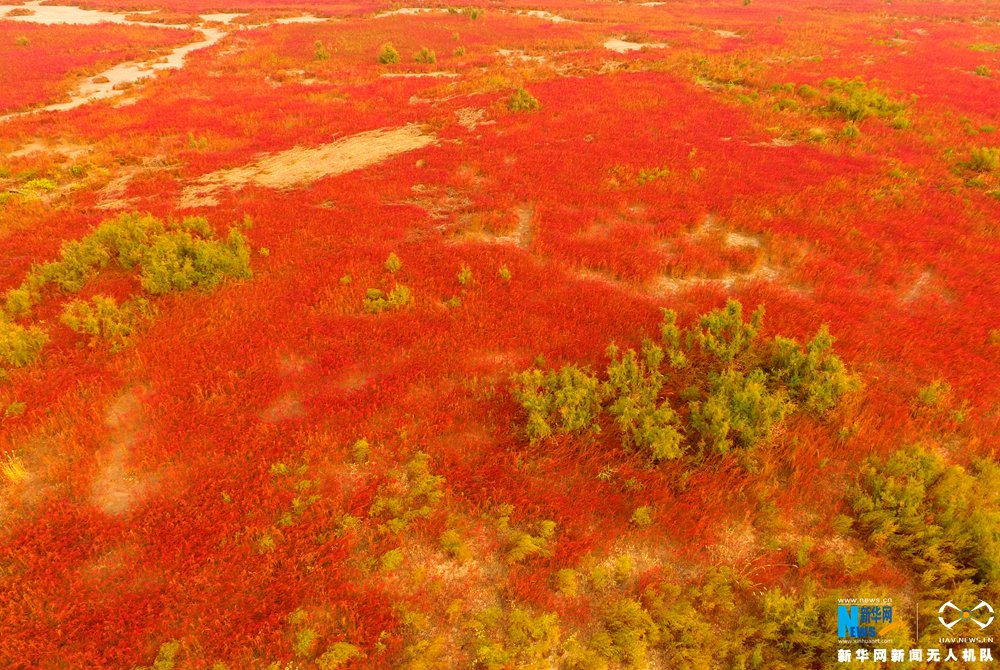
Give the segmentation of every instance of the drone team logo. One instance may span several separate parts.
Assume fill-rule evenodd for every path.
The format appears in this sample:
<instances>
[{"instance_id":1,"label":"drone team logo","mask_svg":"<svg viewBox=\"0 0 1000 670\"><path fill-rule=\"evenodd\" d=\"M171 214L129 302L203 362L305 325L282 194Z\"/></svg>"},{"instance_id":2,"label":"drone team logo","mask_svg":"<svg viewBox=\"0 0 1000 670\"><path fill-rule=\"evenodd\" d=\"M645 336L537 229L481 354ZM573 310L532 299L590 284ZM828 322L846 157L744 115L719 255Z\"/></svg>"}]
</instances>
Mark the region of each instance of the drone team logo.
<instances>
[{"instance_id":1,"label":"drone team logo","mask_svg":"<svg viewBox=\"0 0 1000 670\"><path fill-rule=\"evenodd\" d=\"M961 622L971 622L983 629L987 628L994 620L994 609L989 603L982 601L974 607L969 609L962 609L949 600L939 608L939 621L949 630Z\"/></svg>"}]
</instances>

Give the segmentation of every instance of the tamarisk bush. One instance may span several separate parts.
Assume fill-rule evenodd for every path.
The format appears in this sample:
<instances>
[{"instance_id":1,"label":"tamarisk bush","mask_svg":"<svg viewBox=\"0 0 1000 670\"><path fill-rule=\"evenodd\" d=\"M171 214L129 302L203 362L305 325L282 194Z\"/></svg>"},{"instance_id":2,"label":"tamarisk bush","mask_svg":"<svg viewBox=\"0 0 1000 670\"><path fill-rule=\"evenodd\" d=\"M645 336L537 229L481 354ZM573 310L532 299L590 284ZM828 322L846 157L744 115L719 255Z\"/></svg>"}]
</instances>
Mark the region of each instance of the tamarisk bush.
<instances>
[{"instance_id":1,"label":"tamarisk bush","mask_svg":"<svg viewBox=\"0 0 1000 670\"><path fill-rule=\"evenodd\" d=\"M672 310L664 310L660 344L647 339L639 351L610 345L607 350L608 363L603 377L573 363L556 370L531 369L513 376L511 392L526 414L524 433L532 443L558 434L600 434L603 424L612 419L624 449L642 452L654 462L678 458L687 450L723 454L736 447L748 450L764 440L786 416L801 409L819 416L835 406L842 396L860 386L833 351L833 339L825 325L804 348L794 338L760 338L764 313L762 306L745 322L740 302L730 300L725 307L702 315L692 327L682 331Z\"/></svg>"}]
</instances>

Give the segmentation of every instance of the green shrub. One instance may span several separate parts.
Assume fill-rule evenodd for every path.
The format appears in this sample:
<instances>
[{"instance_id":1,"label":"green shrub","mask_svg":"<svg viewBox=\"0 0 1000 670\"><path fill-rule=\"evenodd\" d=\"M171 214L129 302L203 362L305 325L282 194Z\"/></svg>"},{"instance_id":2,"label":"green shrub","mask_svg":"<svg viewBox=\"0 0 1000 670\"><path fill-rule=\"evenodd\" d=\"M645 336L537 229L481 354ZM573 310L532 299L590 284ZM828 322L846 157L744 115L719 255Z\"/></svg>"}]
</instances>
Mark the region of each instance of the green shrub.
<instances>
[{"instance_id":1,"label":"green shrub","mask_svg":"<svg viewBox=\"0 0 1000 670\"><path fill-rule=\"evenodd\" d=\"M994 147L980 147L975 148L971 151L969 160L964 163L965 167L972 171L981 173L997 171L1000 167L1000 148Z\"/></svg>"},{"instance_id":2,"label":"green shrub","mask_svg":"<svg viewBox=\"0 0 1000 670\"><path fill-rule=\"evenodd\" d=\"M401 270L403 265L401 260L395 252L390 252L390 253L383 265L385 270L394 274Z\"/></svg>"},{"instance_id":3,"label":"green shrub","mask_svg":"<svg viewBox=\"0 0 1000 670\"><path fill-rule=\"evenodd\" d=\"M439 539L442 548L448 556L461 563L465 562L471 558L472 554L464 542L459 532L453 529L450 529L443 532Z\"/></svg>"},{"instance_id":4,"label":"green shrub","mask_svg":"<svg viewBox=\"0 0 1000 670\"><path fill-rule=\"evenodd\" d=\"M950 399L952 392L951 386L945 380L936 380L919 389L917 395L916 402L924 407L935 408L945 406Z\"/></svg>"},{"instance_id":5,"label":"green shrub","mask_svg":"<svg viewBox=\"0 0 1000 670\"><path fill-rule=\"evenodd\" d=\"M892 100L883 92L858 79L844 80L832 78L825 81L824 85L834 91L829 97L823 111L843 118L850 121L860 121L870 116L883 117L901 117L906 111L907 103Z\"/></svg>"},{"instance_id":6,"label":"green shrub","mask_svg":"<svg viewBox=\"0 0 1000 670\"><path fill-rule=\"evenodd\" d=\"M727 453L734 445L743 448L751 448L769 434L774 425L781 421L790 408L783 392L772 392L767 389L765 372L757 368L747 375L733 368L710 376L710 393L706 401L693 401L689 404L691 425L699 434L702 446L718 453Z\"/></svg>"},{"instance_id":7,"label":"green shrub","mask_svg":"<svg viewBox=\"0 0 1000 670\"><path fill-rule=\"evenodd\" d=\"M325 61L329 59L330 55L326 48L320 40L316 40L314 44L314 60L319 61Z\"/></svg>"},{"instance_id":8,"label":"green shrub","mask_svg":"<svg viewBox=\"0 0 1000 670\"><path fill-rule=\"evenodd\" d=\"M362 652L355 646L345 642L336 642L329 647L315 662L319 670L335 670L350 660L355 658L359 658L363 656Z\"/></svg>"},{"instance_id":9,"label":"green shrub","mask_svg":"<svg viewBox=\"0 0 1000 670\"><path fill-rule=\"evenodd\" d=\"M150 293L159 294L175 289L183 290L195 287L212 288L228 277L245 278L250 276L250 249L242 234L233 227L224 243L215 239L214 233L206 220L199 217L189 217L177 222L164 222L149 215L123 214L115 219L104 222L84 239L64 243L60 253L60 259L34 268L19 288L7 293L8 304L15 303L17 311L24 313L41 298L41 289L51 282L66 292L78 292L93 275L112 264L126 270L139 266L142 286Z\"/></svg>"},{"instance_id":10,"label":"green shrub","mask_svg":"<svg viewBox=\"0 0 1000 670\"><path fill-rule=\"evenodd\" d=\"M683 454L685 442L698 445L703 452L725 453L735 446L748 449L764 439L798 404L819 416L834 406L845 394L860 387L858 379L848 373L841 359L833 353L833 339L824 326L804 348L795 340L782 337L761 341L763 306L756 309L749 322L743 320L742 304L730 300L725 307L702 315L694 325L682 331L672 310L664 310L661 330L662 346L645 340L640 351L629 349L623 352L613 345L606 350L609 360L603 381L588 369L569 364L558 370L531 369L512 377L511 392L526 414L525 434L533 442L558 434L600 432L604 416L613 419L626 449L640 451L654 461L677 458ZM675 395L688 404L687 426L668 400ZM685 381L668 389L668 370ZM697 433L697 443L684 437Z\"/></svg>"},{"instance_id":11,"label":"green shrub","mask_svg":"<svg viewBox=\"0 0 1000 670\"><path fill-rule=\"evenodd\" d=\"M540 102L527 91L522 88L517 88L510 97L507 104L509 110L515 112L524 112L535 111L541 108Z\"/></svg>"},{"instance_id":12,"label":"green shrub","mask_svg":"<svg viewBox=\"0 0 1000 670\"><path fill-rule=\"evenodd\" d=\"M625 667L638 669L647 667L648 650L659 642L659 629L646 609L636 600L625 598L613 603L606 609L602 618L603 630L599 631L591 640L591 646L603 657L621 664Z\"/></svg>"},{"instance_id":13,"label":"green shrub","mask_svg":"<svg viewBox=\"0 0 1000 670\"><path fill-rule=\"evenodd\" d=\"M654 523L652 507L647 506L643 506L634 510L630 522L640 528L645 528L650 526Z\"/></svg>"},{"instance_id":14,"label":"green shrub","mask_svg":"<svg viewBox=\"0 0 1000 670\"><path fill-rule=\"evenodd\" d=\"M616 347L609 348L610 363L607 370L608 381L603 385L602 396L613 399L607 409L608 413L615 418L622 433L624 446L641 448L655 461L680 457L682 450L682 436L677 427L679 418L666 400L659 400L665 378L659 370L665 353L661 348L648 341L643 346L643 361L639 360L634 350L629 350L620 359Z\"/></svg>"},{"instance_id":15,"label":"green shrub","mask_svg":"<svg viewBox=\"0 0 1000 670\"><path fill-rule=\"evenodd\" d=\"M386 485L380 488L369 510L369 517L380 521L379 532L397 534L408 527L414 521L427 518L444 496L443 490L444 478L431 473L429 465L429 455L418 451L408 463L404 472L394 472L393 476L400 486Z\"/></svg>"},{"instance_id":16,"label":"green shrub","mask_svg":"<svg viewBox=\"0 0 1000 670\"><path fill-rule=\"evenodd\" d=\"M717 309L699 318L699 327L688 332L688 345L696 344L704 352L710 354L722 362L728 364L740 358L751 349L758 335L763 321L764 309L762 304L753 314L749 323L742 321L742 304L735 300L729 300L724 309Z\"/></svg>"},{"instance_id":17,"label":"green shrub","mask_svg":"<svg viewBox=\"0 0 1000 670\"><path fill-rule=\"evenodd\" d=\"M7 321L0 313L0 365L10 367L23 367L33 363L48 340L48 335L41 329L37 327L26 327Z\"/></svg>"},{"instance_id":18,"label":"green shrub","mask_svg":"<svg viewBox=\"0 0 1000 670\"><path fill-rule=\"evenodd\" d=\"M381 64L394 64L400 62L400 56L398 52L390 42L383 45L378 57L378 62Z\"/></svg>"},{"instance_id":19,"label":"green shrub","mask_svg":"<svg viewBox=\"0 0 1000 670\"><path fill-rule=\"evenodd\" d=\"M382 312L396 310L400 309L410 304L412 298L410 289L404 285L398 284L387 294L380 289L370 288L367 290L363 305L365 311L372 314L378 314Z\"/></svg>"},{"instance_id":20,"label":"green shrub","mask_svg":"<svg viewBox=\"0 0 1000 670\"><path fill-rule=\"evenodd\" d=\"M985 65L980 65L975 68L975 74L979 76L986 77L990 77L992 74L991 70Z\"/></svg>"},{"instance_id":21,"label":"green shrub","mask_svg":"<svg viewBox=\"0 0 1000 670\"><path fill-rule=\"evenodd\" d=\"M112 343L112 350L121 349L142 320L150 318L153 314L153 307L144 298L136 298L119 305L113 297L97 295L88 301L76 300L66 305L60 320L75 332L90 336L94 342L99 339Z\"/></svg>"},{"instance_id":22,"label":"green shrub","mask_svg":"<svg viewBox=\"0 0 1000 670\"><path fill-rule=\"evenodd\" d=\"M1000 466L993 460L974 461L969 470L947 464L941 456L920 446L911 446L898 451L885 461L870 459L862 469L858 483L848 495L858 530L874 549L899 557L912 569L925 598L952 597L959 588L974 593L981 587L1000 584Z\"/></svg>"},{"instance_id":23,"label":"green shrub","mask_svg":"<svg viewBox=\"0 0 1000 670\"><path fill-rule=\"evenodd\" d=\"M404 557L401 549L397 548L385 552L380 558L380 566L382 571L393 571L401 565Z\"/></svg>"},{"instance_id":24,"label":"green shrub","mask_svg":"<svg viewBox=\"0 0 1000 670\"><path fill-rule=\"evenodd\" d=\"M246 278L250 276L250 251L245 238L238 230L232 228L225 243L200 238L187 231L178 231L165 234L158 237L141 263L141 282L144 289L153 294L161 294L176 290L184 291L196 287L207 289L215 288L225 277Z\"/></svg>"},{"instance_id":25,"label":"green shrub","mask_svg":"<svg viewBox=\"0 0 1000 670\"><path fill-rule=\"evenodd\" d=\"M567 568L556 571L555 580L556 589L563 595L572 597L578 595L579 589L579 573L575 570Z\"/></svg>"},{"instance_id":26,"label":"green shrub","mask_svg":"<svg viewBox=\"0 0 1000 670\"><path fill-rule=\"evenodd\" d=\"M588 430L598 432L599 428L596 421L601 408L601 392L599 380L588 371L569 364L560 370L544 372L537 368L515 375L512 393L529 415L525 431L531 442L551 436L555 433L580 433Z\"/></svg>"},{"instance_id":27,"label":"green shrub","mask_svg":"<svg viewBox=\"0 0 1000 670\"><path fill-rule=\"evenodd\" d=\"M499 268L498 272L498 276L505 282L509 282L512 277L512 273L506 265L504 265Z\"/></svg>"},{"instance_id":28,"label":"green shrub","mask_svg":"<svg viewBox=\"0 0 1000 670\"><path fill-rule=\"evenodd\" d=\"M462 262L457 278L460 285L465 286L473 281L473 273L470 267L466 264Z\"/></svg>"},{"instance_id":29,"label":"green shrub","mask_svg":"<svg viewBox=\"0 0 1000 670\"><path fill-rule=\"evenodd\" d=\"M421 47L420 51L415 54L414 58L415 62L425 64L431 64L436 63L436 55L434 51L429 49L426 47Z\"/></svg>"},{"instance_id":30,"label":"green shrub","mask_svg":"<svg viewBox=\"0 0 1000 670\"><path fill-rule=\"evenodd\" d=\"M181 646L180 642L176 640L172 640L161 645L152 666L148 666L136 668L136 670L174 670L178 654Z\"/></svg>"},{"instance_id":31,"label":"green shrub","mask_svg":"<svg viewBox=\"0 0 1000 670\"><path fill-rule=\"evenodd\" d=\"M830 334L827 326L823 325L814 337L806 346L804 351L797 341L779 336L774 338L768 370L772 378L784 385L792 398L805 404L808 409L818 414L822 414L836 405L844 394L860 387L858 379L848 373L842 360L833 353L834 338Z\"/></svg>"}]
</instances>

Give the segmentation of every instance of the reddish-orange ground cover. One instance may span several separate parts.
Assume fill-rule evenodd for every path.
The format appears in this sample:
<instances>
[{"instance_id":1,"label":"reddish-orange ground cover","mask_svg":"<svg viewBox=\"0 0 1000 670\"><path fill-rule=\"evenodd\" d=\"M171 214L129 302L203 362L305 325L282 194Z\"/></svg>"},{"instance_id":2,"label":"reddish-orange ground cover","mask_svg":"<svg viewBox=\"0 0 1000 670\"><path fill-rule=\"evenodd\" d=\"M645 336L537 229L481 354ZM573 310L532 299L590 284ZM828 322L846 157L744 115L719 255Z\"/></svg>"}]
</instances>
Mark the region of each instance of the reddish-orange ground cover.
<instances>
[{"instance_id":1,"label":"reddish-orange ground cover","mask_svg":"<svg viewBox=\"0 0 1000 670\"><path fill-rule=\"evenodd\" d=\"M0 115L28 107L61 101L84 77L92 76L116 63L129 60L155 58L156 52L191 41L193 34L185 30L162 30L141 26L128 26L107 24L94 26L46 25L0 20Z\"/></svg>"},{"instance_id":2,"label":"reddish-orange ground cover","mask_svg":"<svg viewBox=\"0 0 1000 670\"><path fill-rule=\"evenodd\" d=\"M371 18L380 7L201 1L170 5L176 11L289 9L352 17L337 21L233 29L223 40L141 86L127 107L100 103L0 124L0 145L12 151L31 141L51 149L0 161L0 291L17 287L32 268L120 211L147 211L162 217L203 214L219 232L249 216L253 278L153 299L158 313L118 353L89 343L60 323L56 298L35 310L51 337L36 363L7 370L0 384L0 452L19 468L0 480L0 667L128 668L152 664L163 644L178 641L177 668L324 667L322 652L343 641L360 653L341 667L526 667L524 658L488 664L471 623L490 607L556 614L565 638L592 635L612 594L638 598L648 584L695 582L708 565L726 565L749 579L745 603L760 592L888 588L901 600L914 596L914 574L836 526L860 463L919 441L963 466L1000 448L1000 175L969 168L972 151L996 146L1000 33L984 2L684 3L654 5L554 2L544 8L574 23L515 14L516 4L488 5L481 16L457 11ZM631 347L658 333L662 307L675 309L684 325L729 298L766 308L765 332L807 339L825 322L862 387L826 416L791 417L749 458L682 459L652 466L609 432L595 438L559 436L532 445L523 435L523 411L510 395L510 377L535 363L604 366L608 342ZM419 124L430 145L284 188L235 182L187 208L184 195L200 178L296 148L316 148L369 130ZM376 501L413 489L416 452L427 453L442 496L398 534L377 529L388 518ZM858 77L895 111L852 121L823 107L841 81ZM588 570L629 556L617 585L572 593L556 586L560 569ZM541 519L557 523L549 554L509 561L506 526L532 533ZM65 36L75 57L105 29L0 25L0 35ZM413 303L400 311L365 313L366 289L410 287ZM125 297L138 290L135 276L106 270L80 294ZM130 27L116 58L133 58L178 33ZM457 530L471 554L463 563L441 547L444 531ZM507 100L521 86L541 103L537 111L513 112ZM940 380L951 393L932 409L918 401L921 390ZM603 46L611 38L666 46L617 53ZM668 644L655 652L663 667L685 667ZM814 654L803 668L834 664L832 646ZM397 65L376 61L387 41L402 55ZM43 102L49 93L24 93L9 108ZM655 511L655 524L633 521L642 506ZM404 263L394 275L383 266L391 252ZM414 62L423 47L435 51L436 63ZM371 447L367 460L352 449L362 437ZM110 3L121 10L159 5ZM385 558L400 548L401 567Z\"/></svg>"}]
</instances>

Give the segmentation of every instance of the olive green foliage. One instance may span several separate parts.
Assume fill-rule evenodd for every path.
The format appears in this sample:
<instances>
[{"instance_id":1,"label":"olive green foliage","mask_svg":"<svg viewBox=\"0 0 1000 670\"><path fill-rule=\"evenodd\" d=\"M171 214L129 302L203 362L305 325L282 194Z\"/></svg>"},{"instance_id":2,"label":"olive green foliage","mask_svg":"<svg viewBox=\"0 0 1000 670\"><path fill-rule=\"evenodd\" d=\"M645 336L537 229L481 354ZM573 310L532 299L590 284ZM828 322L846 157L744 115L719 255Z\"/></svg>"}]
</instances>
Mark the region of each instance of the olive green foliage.
<instances>
[{"instance_id":1,"label":"olive green foliage","mask_svg":"<svg viewBox=\"0 0 1000 670\"><path fill-rule=\"evenodd\" d=\"M36 360L41 350L48 341L48 336L45 331L37 327L27 327L7 321L0 313L0 367L23 367L32 363Z\"/></svg>"},{"instance_id":2,"label":"olive green foliage","mask_svg":"<svg viewBox=\"0 0 1000 670\"><path fill-rule=\"evenodd\" d=\"M590 641L590 646L603 658L615 661L627 668L646 668L649 649L660 641L659 630L649 613L638 601L626 598L613 603L605 610L602 620L604 629L598 632Z\"/></svg>"},{"instance_id":3,"label":"olive green foliage","mask_svg":"<svg viewBox=\"0 0 1000 670\"><path fill-rule=\"evenodd\" d=\"M465 286L472 283L474 279L473 273L470 267L466 264L462 262L457 278L460 285Z\"/></svg>"},{"instance_id":4,"label":"olive green foliage","mask_svg":"<svg viewBox=\"0 0 1000 670\"><path fill-rule=\"evenodd\" d=\"M382 312L397 310L402 308L410 304L412 298L410 289L404 285L398 284L386 294L382 289L370 288L367 290L363 305L365 311L371 314L378 314Z\"/></svg>"},{"instance_id":5,"label":"olive green foliage","mask_svg":"<svg viewBox=\"0 0 1000 670\"><path fill-rule=\"evenodd\" d=\"M176 658L180 650L180 641L174 640L162 644L159 650L152 666L147 666L136 668L136 670L174 670L176 663Z\"/></svg>"},{"instance_id":6,"label":"olive green foliage","mask_svg":"<svg viewBox=\"0 0 1000 670\"><path fill-rule=\"evenodd\" d=\"M111 296L96 295L90 301L76 300L66 305L60 320L75 332L90 336L93 342L100 340L108 341L114 351L127 344L128 339L143 321L151 317L155 310L145 298L135 298L120 304Z\"/></svg>"},{"instance_id":7,"label":"olive green foliage","mask_svg":"<svg viewBox=\"0 0 1000 670\"><path fill-rule=\"evenodd\" d=\"M832 90L823 111L850 121L860 121L871 116L885 118L904 118L909 103L892 100L883 92L858 78L847 80L832 78L824 82L825 87Z\"/></svg>"},{"instance_id":8,"label":"olive green foliage","mask_svg":"<svg viewBox=\"0 0 1000 670\"><path fill-rule=\"evenodd\" d=\"M498 607L492 607L477 613L467 625L473 636L471 646L478 667L497 670L514 667L523 668L534 668L551 667L547 663L558 647L561 637L561 632L557 615L551 613L533 614L525 609L516 608L506 611Z\"/></svg>"},{"instance_id":9,"label":"olive green foliage","mask_svg":"<svg viewBox=\"0 0 1000 670\"><path fill-rule=\"evenodd\" d=\"M436 55L434 51L429 49L426 47L421 47L420 51L415 54L414 58L415 62L425 64L431 64L436 63Z\"/></svg>"},{"instance_id":10,"label":"olive green foliage","mask_svg":"<svg viewBox=\"0 0 1000 670\"><path fill-rule=\"evenodd\" d=\"M540 102L526 90L518 87L510 97L507 104L509 110L515 112L524 112L535 111L541 108Z\"/></svg>"},{"instance_id":11,"label":"olive green foliage","mask_svg":"<svg viewBox=\"0 0 1000 670\"><path fill-rule=\"evenodd\" d=\"M700 317L697 327L690 330L686 336L689 349L694 343L703 351L714 356L721 362L727 364L732 363L748 351L755 342L762 325L764 313L763 305L752 314L750 322L744 322L742 315L742 305L738 301L730 300L724 309L713 311Z\"/></svg>"},{"instance_id":12,"label":"olive green foliage","mask_svg":"<svg viewBox=\"0 0 1000 670\"><path fill-rule=\"evenodd\" d=\"M217 286L225 277L245 278L250 276L250 251L245 238L236 228L232 228L226 240L218 240L207 221L200 217L188 217L180 221L163 221L150 215L127 213L103 223L89 235L80 240L67 242L62 247L59 260L34 267L20 286L8 292L6 299L8 308L14 315L26 315L41 299L41 290L47 285L55 285L65 292L78 292L99 271L109 266L125 270L138 268L142 285L149 293L158 294L197 287L208 289Z\"/></svg>"},{"instance_id":13,"label":"olive green foliage","mask_svg":"<svg viewBox=\"0 0 1000 670\"><path fill-rule=\"evenodd\" d=\"M913 570L926 597L952 597L958 590L975 594L982 587L1000 584L1000 466L993 460L974 461L968 470L947 463L939 454L919 446L911 446L897 452L883 462L876 459L869 460L863 468L857 486L848 494L856 521L855 527L875 549L898 557Z\"/></svg>"},{"instance_id":14,"label":"olive green foliage","mask_svg":"<svg viewBox=\"0 0 1000 670\"><path fill-rule=\"evenodd\" d=\"M608 413L615 418L622 435L623 445L627 448L638 448L648 453L653 460L672 459L681 455L683 438L678 429L679 417L666 400L660 400L665 377L660 369L664 358L663 349L647 340L640 356L630 349L620 358L617 347L611 346L608 353L611 361L607 369L608 380L603 384L603 397L611 399L607 407Z\"/></svg>"},{"instance_id":15,"label":"olive green foliage","mask_svg":"<svg viewBox=\"0 0 1000 670\"><path fill-rule=\"evenodd\" d=\"M391 252L384 263L384 269L391 273L396 273L401 270L403 265L401 260L395 252Z\"/></svg>"},{"instance_id":16,"label":"olive green foliage","mask_svg":"<svg viewBox=\"0 0 1000 670\"><path fill-rule=\"evenodd\" d=\"M734 445L745 448L751 447L768 435L774 425L781 422L790 408L782 391L772 393L768 390L766 373L758 368L747 374L731 368L710 375L710 391L706 400L690 402L690 423L698 432L707 447L719 453L727 453Z\"/></svg>"},{"instance_id":17,"label":"olive green foliage","mask_svg":"<svg viewBox=\"0 0 1000 670\"><path fill-rule=\"evenodd\" d=\"M423 452L417 452L407 464L405 470L392 472L394 484L381 487L369 510L369 516L379 522L379 532L397 534L404 530L415 520L428 517L443 497L444 478L431 473L429 465L430 456Z\"/></svg>"},{"instance_id":18,"label":"olive green foliage","mask_svg":"<svg viewBox=\"0 0 1000 670\"><path fill-rule=\"evenodd\" d=\"M549 437L555 433L576 433L599 430L596 420L601 409L602 394L599 379L588 370L572 365L567 365L557 371L553 370L545 372L538 369L529 370L514 377L515 385L512 392L527 413L526 435L533 441Z\"/></svg>"},{"instance_id":19,"label":"olive green foliage","mask_svg":"<svg viewBox=\"0 0 1000 670\"><path fill-rule=\"evenodd\" d=\"M771 357L767 367L773 379L782 383L793 399L815 413L821 414L834 406L844 394L857 388L857 380L849 375L841 359L833 353L833 339L825 323L803 350L798 341L778 336L773 339Z\"/></svg>"},{"instance_id":20,"label":"olive green foliage","mask_svg":"<svg viewBox=\"0 0 1000 670\"><path fill-rule=\"evenodd\" d=\"M514 530L509 533L510 541L506 556L507 562L512 564L519 563L531 558L552 556L551 544L554 540L556 529L555 522L547 520L539 522L536 535L523 531Z\"/></svg>"},{"instance_id":21,"label":"olive green foliage","mask_svg":"<svg viewBox=\"0 0 1000 670\"><path fill-rule=\"evenodd\" d=\"M824 325L804 349L796 340L780 337L762 339L763 308L759 308L745 322L740 302L730 300L725 307L703 315L686 331L678 326L675 313L665 309L660 330L661 342L644 341L640 351L610 346L607 351L609 361L603 379L589 369L570 364L556 370L531 369L513 377L511 392L526 413L525 434L533 442L559 434L599 434L606 420L613 421L623 446L656 461L678 458L687 450L723 454L735 447L748 449L763 441L784 418L795 411L804 410L819 416L835 406L845 394L861 387L857 379L849 374L840 358L833 353L833 339ZM687 403L686 419L672 404L674 396Z\"/></svg>"},{"instance_id":22,"label":"olive green foliage","mask_svg":"<svg viewBox=\"0 0 1000 670\"><path fill-rule=\"evenodd\" d=\"M351 644L344 642L337 642L333 644L320 656L315 660L317 667L321 670L334 670L341 667L346 663L352 659L364 656L357 647Z\"/></svg>"},{"instance_id":23,"label":"olive green foliage","mask_svg":"<svg viewBox=\"0 0 1000 670\"><path fill-rule=\"evenodd\" d=\"M317 61L324 61L329 59L330 55L326 48L320 40L316 40L314 44L314 59Z\"/></svg>"},{"instance_id":24,"label":"olive green foliage","mask_svg":"<svg viewBox=\"0 0 1000 670\"><path fill-rule=\"evenodd\" d=\"M1000 148L994 147L980 147L972 149L968 160L962 165L972 171L981 173L1000 171Z\"/></svg>"},{"instance_id":25,"label":"olive green foliage","mask_svg":"<svg viewBox=\"0 0 1000 670\"><path fill-rule=\"evenodd\" d=\"M443 532L439 539L441 547L447 555L460 563L467 561L472 557L472 553L464 541L460 533L454 529L450 529Z\"/></svg>"},{"instance_id":26,"label":"olive green foliage","mask_svg":"<svg viewBox=\"0 0 1000 670\"><path fill-rule=\"evenodd\" d=\"M400 62L400 54L390 42L383 45L383 46L378 56L378 62L381 64L392 64Z\"/></svg>"}]
</instances>

